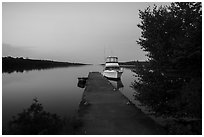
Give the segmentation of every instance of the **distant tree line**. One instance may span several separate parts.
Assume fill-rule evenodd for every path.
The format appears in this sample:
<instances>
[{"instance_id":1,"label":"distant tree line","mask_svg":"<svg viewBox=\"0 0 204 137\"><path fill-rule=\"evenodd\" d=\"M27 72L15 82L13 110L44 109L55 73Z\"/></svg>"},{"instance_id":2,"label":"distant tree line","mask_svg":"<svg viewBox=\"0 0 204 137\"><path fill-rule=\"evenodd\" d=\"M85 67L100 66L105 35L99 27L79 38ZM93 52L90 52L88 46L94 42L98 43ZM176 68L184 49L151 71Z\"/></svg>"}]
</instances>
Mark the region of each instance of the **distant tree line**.
<instances>
[{"instance_id":1,"label":"distant tree line","mask_svg":"<svg viewBox=\"0 0 204 137\"><path fill-rule=\"evenodd\" d=\"M169 6L159 6L161 7L154 6L152 10L149 6L143 11L139 11L141 22L138 26L142 31L141 37L137 42L147 54L149 58L148 64L144 66L140 65L137 69L133 70L140 78L139 82L135 82L133 86L138 92L136 98L145 105L149 106L158 116L169 116L177 118L186 117L190 117L200 119L202 118L202 9L201 2L177 2L172 4Z\"/></svg>"},{"instance_id":2,"label":"distant tree line","mask_svg":"<svg viewBox=\"0 0 204 137\"><path fill-rule=\"evenodd\" d=\"M66 67L76 65L83 65L85 64L77 63L61 62L46 60L27 59L25 59L22 57L16 57L16 58L8 56L9 57L2 57L2 71L5 72L10 73L15 71L19 72L23 72L25 70L43 69L45 69L57 67Z\"/></svg>"},{"instance_id":3,"label":"distant tree line","mask_svg":"<svg viewBox=\"0 0 204 137\"><path fill-rule=\"evenodd\" d=\"M118 62L118 64L122 67L130 67L130 68L134 67L147 65L149 62L145 61L129 61L125 62ZM104 65L106 64L102 64L100 65Z\"/></svg>"},{"instance_id":4,"label":"distant tree line","mask_svg":"<svg viewBox=\"0 0 204 137\"><path fill-rule=\"evenodd\" d=\"M143 61L129 61L127 62L119 62L119 65L135 65L133 66L144 65L148 63L149 62Z\"/></svg>"}]
</instances>

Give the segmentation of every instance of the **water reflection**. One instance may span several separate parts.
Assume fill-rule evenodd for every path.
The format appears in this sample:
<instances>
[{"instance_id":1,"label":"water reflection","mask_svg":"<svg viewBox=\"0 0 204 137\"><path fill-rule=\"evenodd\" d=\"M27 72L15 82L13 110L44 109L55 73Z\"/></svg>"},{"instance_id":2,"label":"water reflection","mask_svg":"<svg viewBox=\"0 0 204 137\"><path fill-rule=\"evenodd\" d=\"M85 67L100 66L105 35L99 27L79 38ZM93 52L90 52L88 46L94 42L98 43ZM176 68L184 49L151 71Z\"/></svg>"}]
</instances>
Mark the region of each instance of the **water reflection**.
<instances>
[{"instance_id":1,"label":"water reflection","mask_svg":"<svg viewBox=\"0 0 204 137\"><path fill-rule=\"evenodd\" d=\"M109 81L113 86L116 90L119 90L124 87L123 83L122 83L121 79L109 79L107 78Z\"/></svg>"},{"instance_id":2,"label":"water reflection","mask_svg":"<svg viewBox=\"0 0 204 137\"><path fill-rule=\"evenodd\" d=\"M10 73L12 74L4 73L2 75L2 128L4 129L13 116L18 114L20 112L25 108L28 108L31 103L31 101L34 97L38 97L46 111L56 114L64 118L69 119L77 115L78 107L81 100L84 89L82 88L78 88L77 85L78 81L78 77L82 76L87 77L90 71L101 71L102 67L98 65L86 65L84 66L72 66L64 68L47 69L39 71L37 70L29 71L26 73Z\"/></svg>"},{"instance_id":3,"label":"water reflection","mask_svg":"<svg viewBox=\"0 0 204 137\"><path fill-rule=\"evenodd\" d=\"M33 71L29 71L26 73L10 73L12 74L4 73L2 75L2 128L6 127L7 123L11 120L12 116L16 115L24 109L22 108L29 108L30 102L34 97L38 97L46 111L50 112L50 113L59 115L61 117L68 119L72 119L72 117L76 116L77 111L83 95L84 88L79 88L80 86L85 88L85 85L81 85L81 83L77 86L79 81L78 80L79 77L88 77L89 72L95 71L102 72L104 66L98 65L87 65L83 66L72 66L65 68L60 68L50 69L39 71L37 70ZM132 94L134 93L132 88L130 88L131 83L135 78L132 73L130 69L124 69L124 72L121 81L111 81L115 88L120 89L123 94L132 100L134 100ZM63 134L69 134L68 132ZM67 130L64 131L67 132Z\"/></svg>"},{"instance_id":4,"label":"water reflection","mask_svg":"<svg viewBox=\"0 0 204 137\"><path fill-rule=\"evenodd\" d=\"M70 123L74 126L66 126L62 128L63 132L60 134L75 134L71 132L77 128L80 123L77 119L76 114L78 110L79 105L81 101L83 92L86 85L84 82L79 82L78 77L84 76L87 77L90 71L97 71L101 72L103 69L103 67L99 65L88 65L86 66L75 66L64 68L60 68L50 69L39 71L30 71L26 73L10 73L12 74L4 73L2 75L2 128L5 129L7 128L3 128L7 125L8 121L11 121L12 116L17 114L22 111L23 108L29 108L30 101L35 97L38 97L42 103L45 110L53 114L57 114L61 117L66 118L65 123ZM158 122L162 124L164 120L151 114L146 106L139 106L142 104L133 96L136 91L131 87L131 83L138 80L139 78L134 76L131 69L124 68L124 72L122 77L120 81L109 80L113 86L126 96L132 102L146 114L153 119ZM177 124L174 129L180 129ZM81 103L86 104L86 101ZM40 133L43 134L43 132Z\"/></svg>"},{"instance_id":5,"label":"water reflection","mask_svg":"<svg viewBox=\"0 0 204 137\"><path fill-rule=\"evenodd\" d=\"M85 65L72 65L74 66L71 65L69 66L53 66L45 67L31 68L18 68L12 69L14 68L10 69L6 69L2 70L2 73L9 73L7 74L16 73L14 72L19 73L23 73L31 71L38 71L51 69L60 68L76 67L80 67Z\"/></svg>"}]
</instances>

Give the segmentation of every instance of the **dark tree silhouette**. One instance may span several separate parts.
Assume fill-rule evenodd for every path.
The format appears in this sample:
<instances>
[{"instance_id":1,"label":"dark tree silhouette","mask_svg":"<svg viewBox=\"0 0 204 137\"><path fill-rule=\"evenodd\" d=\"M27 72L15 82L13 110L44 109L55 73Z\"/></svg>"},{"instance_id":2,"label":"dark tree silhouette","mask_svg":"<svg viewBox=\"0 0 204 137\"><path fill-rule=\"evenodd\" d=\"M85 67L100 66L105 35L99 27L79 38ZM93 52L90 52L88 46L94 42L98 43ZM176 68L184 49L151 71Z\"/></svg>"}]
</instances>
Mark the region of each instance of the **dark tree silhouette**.
<instances>
[{"instance_id":1,"label":"dark tree silhouette","mask_svg":"<svg viewBox=\"0 0 204 137\"><path fill-rule=\"evenodd\" d=\"M21 135L28 135L47 134L57 134L59 130L63 127L64 123L64 122L61 117L55 114L52 114L48 112L44 111L42 104L39 103L37 99L34 99L33 102L29 108L18 114L18 116L13 118L9 123L9 127L6 134Z\"/></svg>"},{"instance_id":2,"label":"dark tree silhouette","mask_svg":"<svg viewBox=\"0 0 204 137\"><path fill-rule=\"evenodd\" d=\"M9 122L7 127L2 130L2 134L5 135L58 135L68 135L83 134L82 129L81 131L82 121L76 116L64 118L63 118L58 115L54 113L53 114L44 110L43 105L39 102L37 98L35 98L29 108L25 109L20 113L19 112L17 116L13 116L11 120Z\"/></svg>"},{"instance_id":3,"label":"dark tree silhouette","mask_svg":"<svg viewBox=\"0 0 204 137\"><path fill-rule=\"evenodd\" d=\"M45 69L59 67L66 67L80 65L84 65L86 64L76 63L62 62L46 60L42 60L30 59L26 58L25 60L23 57L18 58L20 57L14 58L9 56L7 57L3 57L2 60L2 71L5 72L10 73L15 71L19 72L23 72L25 70L27 71L30 70L38 69L36 70Z\"/></svg>"},{"instance_id":4,"label":"dark tree silhouette","mask_svg":"<svg viewBox=\"0 0 204 137\"><path fill-rule=\"evenodd\" d=\"M137 42L147 54L149 58L148 64L138 67L133 71L140 76L140 81L133 84L133 87L140 93L135 97L145 105L149 105L156 114L160 116L187 117L202 118L202 7L200 2L196 3L192 2L182 2L180 3L173 3L169 6L159 6L161 7L154 6L152 10L149 6L143 11L139 11L139 15L142 20L138 27L142 29L142 33L141 37Z\"/></svg>"}]
</instances>

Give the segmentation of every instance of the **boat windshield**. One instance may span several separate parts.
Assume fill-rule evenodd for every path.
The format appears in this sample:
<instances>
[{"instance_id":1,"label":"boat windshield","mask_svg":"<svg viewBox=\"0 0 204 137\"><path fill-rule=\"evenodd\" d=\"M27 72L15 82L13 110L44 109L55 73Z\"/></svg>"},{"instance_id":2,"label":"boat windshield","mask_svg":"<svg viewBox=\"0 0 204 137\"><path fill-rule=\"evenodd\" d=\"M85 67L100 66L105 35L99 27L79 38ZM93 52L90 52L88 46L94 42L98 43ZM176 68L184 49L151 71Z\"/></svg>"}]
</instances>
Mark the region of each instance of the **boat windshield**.
<instances>
[{"instance_id":1,"label":"boat windshield","mask_svg":"<svg viewBox=\"0 0 204 137\"><path fill-rule=\"evenodd\" d=\"M106 67L105 70L119 70L121 69L117 66L112 66L110 67Z\"/></svg>"},{"instance_id":2,"label":"boat windshield","mask_svg":"<svg viewBox=\"0 0 204 137\"><path fill-rule=\"evenodd\" d=\"M107 57L106 62L118 62L118 58L116 57Z\"/></svg>"}]
</instances>

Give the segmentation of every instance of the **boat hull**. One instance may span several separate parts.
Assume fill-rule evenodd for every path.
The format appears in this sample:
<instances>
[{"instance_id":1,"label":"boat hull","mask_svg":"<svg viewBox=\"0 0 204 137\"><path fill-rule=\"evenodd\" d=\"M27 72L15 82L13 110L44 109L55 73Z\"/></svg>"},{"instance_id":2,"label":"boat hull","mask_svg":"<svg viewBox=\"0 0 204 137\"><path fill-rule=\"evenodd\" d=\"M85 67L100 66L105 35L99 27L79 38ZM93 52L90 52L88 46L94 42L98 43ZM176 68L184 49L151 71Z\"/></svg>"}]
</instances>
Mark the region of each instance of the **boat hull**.
<instances>
[{"instance_id":1,"label":"boat hull","mask_svg":"<svg viewBox=\"0 0 204 137\"><path fill-rule=\"evenodd\" d=\"M104 76L111 79L120 79L123 72L121 71L110 70L106 70L103 72L103 76Z\"/></svg>"}]
</instances>

